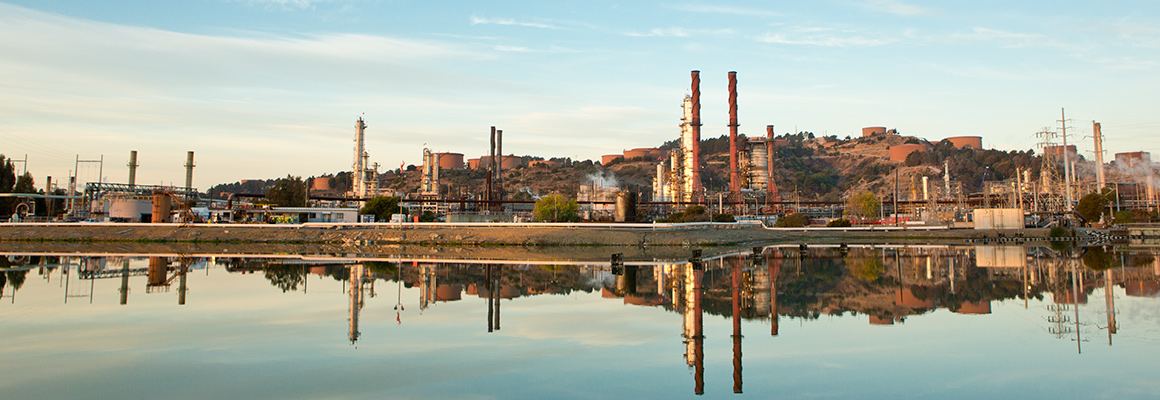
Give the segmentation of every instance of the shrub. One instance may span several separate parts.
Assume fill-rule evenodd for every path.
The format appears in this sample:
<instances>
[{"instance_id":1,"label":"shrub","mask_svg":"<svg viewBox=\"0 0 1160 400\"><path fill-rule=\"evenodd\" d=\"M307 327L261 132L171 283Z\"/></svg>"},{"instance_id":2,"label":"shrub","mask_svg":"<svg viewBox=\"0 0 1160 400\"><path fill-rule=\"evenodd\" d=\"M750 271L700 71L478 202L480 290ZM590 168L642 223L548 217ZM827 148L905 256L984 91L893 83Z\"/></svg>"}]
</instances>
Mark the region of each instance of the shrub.
<instances>
[{"instance_id":1,"label":"shrub","mask_svg":"<svg viewBox=\"0 0 1160 400\"><path fill-rule=\"evenodd\" d=\"M803 214L799 213L792 213L778 218L774 226L777 227L803 227L809 225L809 218Z\"/></svg>"},{"instance_id":2,"label":"shrub","mask_svg":"<svg viewBox=\"0 0 1160 400\"><path fill-rule=\"evenodd\" d=\"M839 218L831 221L827 223L826 227L849 227L853 225L850 221L843 218Z\"/></svg>"},{"instance_id":3,"label":"shrub","mask_svg":"<svg viewBox=\"0 0 1160 400\"><path fill-rule=\"evenodd\" d=\"M1049 237L1065 237L1074 236L1074 232L1065 227L1055 226L1050 229L1049 233Z\"/></svg>"},{"instance_id":4,"label":"shrub","mask_svg":"<svg viewBox=\"0 0 1160 400\"><path fill-rule=\"evenodd\" d=\"M737 222L732 214L724 213L716 213L712 215L712 222Z\"/></svg>"}]
</instances>

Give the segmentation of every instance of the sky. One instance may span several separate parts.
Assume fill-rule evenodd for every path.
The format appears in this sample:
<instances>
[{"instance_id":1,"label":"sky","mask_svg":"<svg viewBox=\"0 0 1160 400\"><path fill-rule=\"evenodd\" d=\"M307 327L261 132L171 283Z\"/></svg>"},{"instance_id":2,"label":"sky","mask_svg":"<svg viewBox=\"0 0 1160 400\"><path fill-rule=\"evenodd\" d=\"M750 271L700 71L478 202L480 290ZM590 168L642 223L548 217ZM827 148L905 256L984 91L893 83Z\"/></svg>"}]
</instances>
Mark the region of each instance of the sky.
<instances>
[{"instance_id":1,"label":"sky","mask_svg":"<svg viewBox=\"0 0 1160 400\"><path fill-rule=\"evenodd\" d=\"M982 136L984 147L1011 150L1037 149L1036 131L1059 128L1062 108L1067 112L1069 139L1086 157L1093 158L1092 121L1101 121L1107 153L1160 150L1160 15L1160 5L1152 1L968 1L824 0L805 2L551 1L227 0L150 1L10 0L0 6L0 154L26 160L39 188L48 175L61 182L76 167L79 181L127 182L129 152L139 151L137 183L183 185L186 151L195 151L194 186L204 190L217 183L292 175L306 177L351 170L355 119L364 117L370 161L387 169L420 162L423 148L475 157L488 153L489 126L504 130L504 153L590 160L632 148L656 146L679 137L680 101L689 91L691 70L701 70L703 138L727 134L727 72L737 71L740 132L757 135L773 124L778 134L807 130L818 135L859 136L862 127L882 126L935 141L952 136Z\"/></svg>"}]
</instances>

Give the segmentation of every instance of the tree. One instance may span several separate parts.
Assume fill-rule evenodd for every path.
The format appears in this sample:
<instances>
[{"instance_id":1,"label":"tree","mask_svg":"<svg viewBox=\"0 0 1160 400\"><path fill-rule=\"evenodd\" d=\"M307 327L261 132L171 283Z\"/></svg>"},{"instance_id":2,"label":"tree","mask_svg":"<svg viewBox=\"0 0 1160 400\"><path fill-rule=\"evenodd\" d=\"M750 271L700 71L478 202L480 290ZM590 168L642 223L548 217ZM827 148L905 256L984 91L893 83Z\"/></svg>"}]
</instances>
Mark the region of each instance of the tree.
<instances>
[{"instance_id":1,"label":"tree","mask_svg":"<svg viewBox=\"0 0 1160 400\"><path fill-rule=\"evenodd\" d=\"M12 191L14 193L37 193L34 184L34 179L30 173L26 172L26 173L18 178L17 179Z\"/></svg>"},{"instance_id":2,"label":"tree","mask_svg":"<svg viewBox=\"0 0 1160 400\"><path fill-rule=\"evenodd\" d=\"M852 275L858 279L868 283L872 283L877 281L883 276L885 269L875 251L875 252L866 256L858 257L846 257L846 263Z\"/></svg>"},{"instance_id":3,"label":"tree","mask_svg":"<svg viewBox=\"0 0 1160 400\"><path fill-rule=\"evenodd\" d=\"M0 155L0 193L10 193L14 187L16 182L16 177L11 160L7 159L2 155ZM17 199L9 198L0 198L0 216L11 215Z\"/></svg>"},{"instance_id":4,"label":"tree","mask_svg":"<svg viewBox=\"0 0 1160 400\"><path fill-rule=\"evenodd\" d=\"M420 217L419 221L422 222L435 222L436 220L436 216L433 212L429 211L423 211Z\"/></svg>"},{"instance_id":5,"label":"tree","mask_svg":"<svg viewBox=\"0 0 1160 400\"><path fill-rule=\"evenodd\" d=\"M1101 246L1095 246L1087 248L1082 258L1084 265L1089 268L1096 271L1101 271L1113 268L1117 268L1122 266L1118 258Z\"/></svg>"},{"instance_id":6,"label":"tree","mask_svg":"<svg viewBox=\"0 0 1160 400\"><path fill-rule=\"evenodd\" d=\"M1094 223L1098 222L1101 214L1105 213L1108 202L1107 195L1112 192L1107 191L1102 194L1093 192L1083 196L1075 207L1075 211L1081 215L1088 223Z\"/></svg>"},{"instance_id":7,"label":"tree","mask_svg":"<svg viewBox=\"0 0 1160 400\"><path fill-rule=\"evenodd\" d=\"M299 177L287 175L287 178L278 178L266 193L266 199L279 206L288 207L301 207L305 206L306 187L304 181Z\"/></svg>"},{"instance_id":8,"label":"tree","mask_svg":"<svg viewBox=\"0 0 1160 400\"><path fill-rule=\"evenodd\" d=\"M870 216L877 215L881 203L875 194L869 191L864 191L850 197L847 202L845 212L846 215L856 219L863 220Z\"/></svg>"},{"instance_id":9,"label":"tree","mask_svg":"<svg viewBox=\"0 0 1160 400\"><path fill-rule=\"evenodd\" d=\"M360 209L359 213L366 215L374 215L377 221L388 220L394 214L406 214L406 210L399 206L400 198L393 196L375 196L365 202L364 206Z\"/></svg>"},{"instance_id":10,"label":"tree","mask_svg":"<svg viewBox=\"0 0 1160 400\"><path fill-rule=\"evenodd\" d=\"M578 211L579 207L575 199L567 198L559 194L552 194L537 200L533 212L536 220L540 221L561 222L559 221L574 222L579 221Z\"/></svg>"},{"instance_id":11,"label":"tree","mask_svg":"<svg viewBox=\"0 0 1160 400\"><path fill-rule=\"evenodd\" d=\"M290 266L285 267L269 266L264 271L265 278L269 280L272 285L282 290L284 293L288 291L296 291L299 285L304 283L307 275L306 271L302 268Z\"/></svg>"}]
</instances>

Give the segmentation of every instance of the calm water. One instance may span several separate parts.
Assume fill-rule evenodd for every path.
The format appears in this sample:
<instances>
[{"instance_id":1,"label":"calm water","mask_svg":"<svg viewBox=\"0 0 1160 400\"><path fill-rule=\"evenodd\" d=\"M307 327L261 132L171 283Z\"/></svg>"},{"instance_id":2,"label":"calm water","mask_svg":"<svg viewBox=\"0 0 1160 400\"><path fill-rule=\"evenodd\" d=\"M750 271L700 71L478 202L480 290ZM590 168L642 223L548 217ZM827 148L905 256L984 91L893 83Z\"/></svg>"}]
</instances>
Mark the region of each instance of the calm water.
<instances>
[{"instance_id":1,"label":"calm water","mask_svg":"<svg viewBox=\"0 0 1160 400\"><path fill-rule=\"evenodd\" d=\"M758 398L1155 398L1160 391L1160 276L1160 256L1149 249L895 246L799 249L795 246L692 262L686 260L561 265L521 261L489 264L278 256L246 258L116 257L69 257L58 255L9 255L0 302L0 358L6 367L0 377L2 398L647 398L748 396Z\"/></svg>"}]
</instances>

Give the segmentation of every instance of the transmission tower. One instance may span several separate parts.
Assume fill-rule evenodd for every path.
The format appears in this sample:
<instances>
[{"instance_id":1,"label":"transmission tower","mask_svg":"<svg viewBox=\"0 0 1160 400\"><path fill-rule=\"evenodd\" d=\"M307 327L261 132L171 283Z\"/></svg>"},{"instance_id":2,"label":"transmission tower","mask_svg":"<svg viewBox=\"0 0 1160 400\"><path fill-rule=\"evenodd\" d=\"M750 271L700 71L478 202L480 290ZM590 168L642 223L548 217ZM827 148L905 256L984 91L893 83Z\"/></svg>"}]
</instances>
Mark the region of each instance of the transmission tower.
<instances>
[{"instance_id":1,"label":"transmission tower","mask_svg":"<svg viewBox=\"0 0 1160 400\"><path fill-rule=\"evenodd\" d=\"M1067 150L1057 146L1055 140L1059 133L1049 127L1046 127L1035 134L1041 151L1042 161L1040 176L1040 186L1037 192L1039 198L1036 204L1035 211L1051 211L1060 210L1063 206L1062 200L1063 184L1058 167L1058 155L1054 149Z\"/></svg>"}]
</instances>

